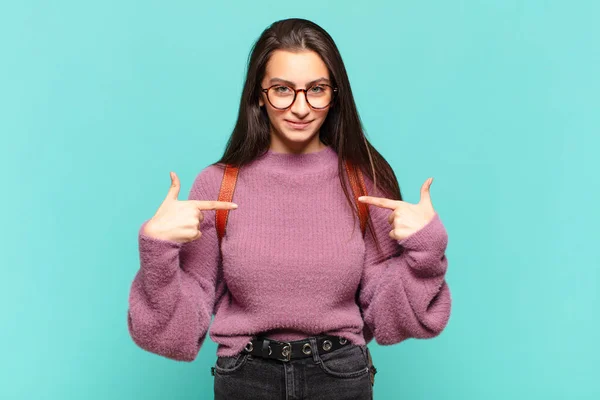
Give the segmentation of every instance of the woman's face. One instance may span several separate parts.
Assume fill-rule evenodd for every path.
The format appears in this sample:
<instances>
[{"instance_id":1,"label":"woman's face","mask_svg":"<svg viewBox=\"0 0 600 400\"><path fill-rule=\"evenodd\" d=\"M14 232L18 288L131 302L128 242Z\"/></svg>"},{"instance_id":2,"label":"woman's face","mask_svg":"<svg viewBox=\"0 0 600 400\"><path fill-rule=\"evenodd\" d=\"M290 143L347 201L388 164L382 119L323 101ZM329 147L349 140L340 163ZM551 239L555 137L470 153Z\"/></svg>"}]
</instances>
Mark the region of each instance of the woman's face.
<instances>
[{"instance_id":1,"label":"woman's face","mask_svg":"<svg viewBox=\"0 0 600 400\"><path fill-rule=\"evenodd\" d=\"M320 150L324 145L320 142L318 133L327 115L329 107L319 110L311 108L307 102L303 92L298 92L295 101L289 108L282 110L274 108L267 99L267 94L262 91L259 103L261 107L265 107L270 120L271 130L271 149L278 152L310 152ZM262 88L267 89L276 84L288 86L294 89L307 89L315 83L331 84L327 67L318 54L312 51L291 52L282 50L275 50L266 65L265 77L261 83ZM279 90L284 92L288 91L284 88ZM293 124L293 122L300 122L303 124ZM320 90L316 87L315 94Z\"/></svg>"}]
</instances>

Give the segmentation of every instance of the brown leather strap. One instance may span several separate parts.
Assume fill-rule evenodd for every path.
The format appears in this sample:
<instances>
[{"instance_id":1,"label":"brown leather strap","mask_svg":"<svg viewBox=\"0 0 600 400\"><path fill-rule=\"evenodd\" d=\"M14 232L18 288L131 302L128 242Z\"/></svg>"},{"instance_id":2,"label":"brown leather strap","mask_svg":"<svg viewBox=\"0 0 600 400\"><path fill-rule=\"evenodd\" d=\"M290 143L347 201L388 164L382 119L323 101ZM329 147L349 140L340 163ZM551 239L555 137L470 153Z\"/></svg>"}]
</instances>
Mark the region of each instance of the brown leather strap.
<instances>
[{"instance_id":1,"label":"brown leather strap","mask_svg":"<svg viewBox=\"0 0 600 400\"><path fill-rule=\"evenodd\" d=\"M359 202L357 198L364 195L368 195L361 170L356 168L347 160L345 164L349 180L354 196L355 203L358 209L361 231L364 237L368 218L368 205L364 203ZM231 165L226 165L219 193L218 200L221 201L231 202L232 200L239 170L239 167ZM229 210L224 209L216 210L215 219L217 233L220 244L225 232Z\"/></svg>"},{"instance_id":2,"label":"brown leather strap","mask_svg":"<svg viewBox=\"0 0 600 400\"><path fill-rule=\"evenodd\" d=\"M368 205L364 203L358 201L358 197L368 194L366 189L361 171L353 166L347 159L345 164L350 183L355 197L354 199L356 204L358 208L359 219L360 223L361 231L364 237L368 216Z\"/></svg>"},{"instance_id":3,"label":"brown leather strap","mask_svg":"<svg viewBox=\"0 0 600 400\"><path fill-rule=\"evenodd\" d=\"M226 165L222 181L218 198L218 201L232 202L232 201L238 174L239 168L232 165ZM219 245L225 233L225 230L229 214L227 209L217 209L215 215L216 228L219 242Z\"/></svg>"}]
</instances>

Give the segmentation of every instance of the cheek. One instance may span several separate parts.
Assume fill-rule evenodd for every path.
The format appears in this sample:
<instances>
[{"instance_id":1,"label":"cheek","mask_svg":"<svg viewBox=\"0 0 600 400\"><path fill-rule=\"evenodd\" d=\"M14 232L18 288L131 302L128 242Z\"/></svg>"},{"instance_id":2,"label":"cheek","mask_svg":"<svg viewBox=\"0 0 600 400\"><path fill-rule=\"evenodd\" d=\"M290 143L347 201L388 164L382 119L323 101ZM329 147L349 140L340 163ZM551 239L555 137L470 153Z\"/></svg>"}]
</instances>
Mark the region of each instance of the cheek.
<instances>
[{"instance_id":1,"label":"cheek","mask_svg":"<svg viewBox=\"0 0 600 400\"><path fill-rule=\"evenodd\" d=\"M265 106L265 108L268 118L270 125L272 125L278 127L278 129L282 129L283 125L285 122L284 120L285 116L285 112L283 112L283 113L268 106Z\"/></svg>"},{"instance_id":2,"label":"cheek","mask_svg":"<svg viewBox=\"0 0 600 400\"><path fill-rule=\"evenodd\" d=\"M271 122L272 123L276 123L278 124L284 122L283 120L285 117L285 113L269 107L267 110L268 115Z\"/></svg>"},{"instance_id":3,"label":"cheek","mask_svg":"<svg viewBox=\"0 0 600 400\"><path fill-rule=\"evenodd\" d=\"M328 110L324 111L316 112L315 117L319 122L319 124L322 124L325 120L328 114Z\"/></svg>"}]
</instances>

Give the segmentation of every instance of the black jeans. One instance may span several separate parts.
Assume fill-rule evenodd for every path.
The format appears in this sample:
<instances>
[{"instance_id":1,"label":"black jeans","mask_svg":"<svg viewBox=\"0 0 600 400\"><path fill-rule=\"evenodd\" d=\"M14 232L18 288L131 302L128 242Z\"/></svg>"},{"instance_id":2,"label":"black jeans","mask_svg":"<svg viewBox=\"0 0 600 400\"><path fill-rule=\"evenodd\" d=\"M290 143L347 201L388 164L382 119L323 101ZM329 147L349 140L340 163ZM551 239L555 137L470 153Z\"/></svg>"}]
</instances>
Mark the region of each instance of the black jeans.
<instances>
[{"instance_id":1,"label":"black jeans","mask_svg":"<svg viewBox=\"0 0 600 400\"><path fill-rule=\"evenodd\" d=\"M219 356L214 367L214 400L285 400L300 399L315 400L319 399L328 400L373 400L373 389L370 379L366 345L349 344L329 353L319 354L315 350L310 357L294 359L283 361L253 356L242 351L234 356ZM314 337L310 339L313 350L318 346Z\"/></svg>"}]
</instances>

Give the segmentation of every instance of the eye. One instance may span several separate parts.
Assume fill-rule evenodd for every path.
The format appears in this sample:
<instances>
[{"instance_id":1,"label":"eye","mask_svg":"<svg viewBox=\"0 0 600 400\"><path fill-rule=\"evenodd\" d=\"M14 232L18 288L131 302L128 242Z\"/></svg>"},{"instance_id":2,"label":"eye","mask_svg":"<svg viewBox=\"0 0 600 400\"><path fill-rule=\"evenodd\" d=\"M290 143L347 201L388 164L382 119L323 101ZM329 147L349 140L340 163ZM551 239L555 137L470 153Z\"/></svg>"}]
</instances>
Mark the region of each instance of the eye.
<instances>
[{"instance_id":1,"label":"eye","mask_svg":"<svg viewBox=\"0 0 600 400\"><path fill-rule=\"evenodd\" d=\"M322 86L319 85L311 87L310 91L315 93L319 93L325 90L326 89Z\"/></svg>"},{"instance_id":2,"label":"eye","mask_svg":"<svg viewBox=\"0 0 600 400\"><path fill-rule=\"evenodd\" d=\"M286 86L276 86L274 89L274 90L276 93L280 93L282 94L286 93L290 91L290 88Z\"/></svg>"}]
</instances>

